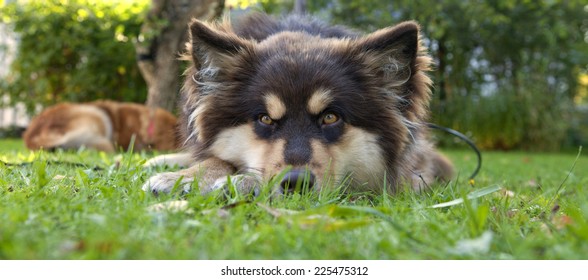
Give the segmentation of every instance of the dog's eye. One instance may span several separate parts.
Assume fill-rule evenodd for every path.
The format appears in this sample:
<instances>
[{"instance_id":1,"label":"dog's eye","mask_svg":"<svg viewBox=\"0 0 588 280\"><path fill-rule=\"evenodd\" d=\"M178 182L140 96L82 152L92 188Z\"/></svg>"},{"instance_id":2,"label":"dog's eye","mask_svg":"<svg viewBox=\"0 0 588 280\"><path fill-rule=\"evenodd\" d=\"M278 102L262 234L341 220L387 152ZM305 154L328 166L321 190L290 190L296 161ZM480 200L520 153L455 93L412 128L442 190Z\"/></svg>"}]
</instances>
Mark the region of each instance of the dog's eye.
<instances>
[{"instance_id":1,"label":"dog's eye","mask_svg":"<svg viewBox=\"0 0 588 280\"><path fill-rule=\"evenodd\" d=\"M265 114L261 114L259 117L259 122L266 125L272 125L274 124L274 120L272 118Z\"/></svg>"},{"instance_id":2,"label":"dog's eye","mask_svg":"<svg viewBox=\"0 0 588 280\"><path fill-rule=\"evenodd\" d=\"M336 114L332 113L327 113L323 116L322 120L322 124L325 125L330 125L336 123L339 119L339 118Z\"/></svg>"}]
</instances>

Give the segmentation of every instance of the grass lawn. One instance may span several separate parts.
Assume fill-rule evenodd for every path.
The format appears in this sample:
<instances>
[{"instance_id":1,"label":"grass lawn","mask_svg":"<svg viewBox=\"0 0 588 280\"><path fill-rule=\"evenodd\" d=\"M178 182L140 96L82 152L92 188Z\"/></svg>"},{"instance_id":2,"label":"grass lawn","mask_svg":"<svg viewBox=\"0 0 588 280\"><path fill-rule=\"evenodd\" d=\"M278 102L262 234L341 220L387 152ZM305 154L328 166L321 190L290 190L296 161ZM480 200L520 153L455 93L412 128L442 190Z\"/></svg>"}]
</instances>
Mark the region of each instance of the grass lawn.
<instances>
[{"instance_id":1,"label":"grass lawn","mask_svg":"<svg viewBox=\"0 0 588 280\"><path fill-rule=\"evenodd\" d=\"M483 168L472 187L466 178L475 167L475 154L469 151L445 151L454 160L461 174L458 180L421 194L405 192L395 196L342 195L335 193L296 195L276 200L263 196L250 203L239 197L225 199L189 194L173 208L156 211L152 205L179 199L172 195L155 197L139 188L149 176L164 169L144 170L140 164L151 155L143 154L110 155L91 151L44 153L32 153L25 150L21 141L1 139L0 144L0 160L11 163L34 162L20 166L0 164L0 259L588 259L588 157L584 154L576 161L576 154L534 154L518 152L484 152ZM452 206L433 208L429 207L463 198ZM63 161L82 163L88 166L66 165Z\"/></svg>"}]
</instances>

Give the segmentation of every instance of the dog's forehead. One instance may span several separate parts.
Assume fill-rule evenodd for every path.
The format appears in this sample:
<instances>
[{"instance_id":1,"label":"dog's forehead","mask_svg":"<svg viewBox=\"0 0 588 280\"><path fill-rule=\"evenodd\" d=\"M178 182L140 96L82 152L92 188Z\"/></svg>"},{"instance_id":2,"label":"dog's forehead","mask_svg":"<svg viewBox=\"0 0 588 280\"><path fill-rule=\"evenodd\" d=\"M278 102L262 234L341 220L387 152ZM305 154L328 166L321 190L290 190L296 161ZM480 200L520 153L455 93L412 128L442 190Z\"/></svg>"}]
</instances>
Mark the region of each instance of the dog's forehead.
<instances>
[{"instance_id":1,"label":"dog's forehead","mask_svg":"<svg viewBox=\"0 0 588 280\"><path fill-rule=\"evenodd\" d=\"M323 38L299 32L283 32L272 36L256 45L256 53L259 57L261 63L275 72L270 71L263 74L276 75L300 75L308 79L305 75L314 75L327 73L332 74L335 67L347 63L349 44L349 40L345 39Z\"/></svg>"},{"instance_id":2,"label":"dog's forehead","mask_svg":"<svg viewBox=\"0 0 588 280\"><path fill-rule=\"evenodd\" d=\"M332 90L320 88L307 95L301 96L302 102L297 102L293 103L289 102L282 96L279 93L271 92L263 94L263 102L269 115L273 119L280 119L286 115L289 111L293 111L297 112L304 111L313 115L317 115L324 111L334 99L334 97L331 93Z\"/></svg>"},{"instance_id":3,"label":"dog's forehead","mask_svg":"<svg viewBox=\"0 0 588 280\"><path fill-rule=\"evenodd\" d=\"M256 46L259 51L264 51L283 54L290 53L317 53L317 51L338 51L349 47L351 39L345 38L327 38L302 32L283 31L270 36L257 44Z\"/></svg>"},{"instance_id":4,"label":"dog's forehead","mask_svg":"<svg viewBox=\"0 0 588 280\"><path fill-rule=\"evenodd\" d=\"M305 111L315 115L323 111L328 104L336 98L335 94L340 91L341 86L350 82L343 81L349 78L344 74L346 69L354 67L342 54L343 48L347 41L334 39L326 39L306 34L291 32L285 32L261 42L257 47L258 62L253 79L254 86L253 91L262 96L262 100L272 118L278 119L290 111Z\"/></svg>"}]
</instances>

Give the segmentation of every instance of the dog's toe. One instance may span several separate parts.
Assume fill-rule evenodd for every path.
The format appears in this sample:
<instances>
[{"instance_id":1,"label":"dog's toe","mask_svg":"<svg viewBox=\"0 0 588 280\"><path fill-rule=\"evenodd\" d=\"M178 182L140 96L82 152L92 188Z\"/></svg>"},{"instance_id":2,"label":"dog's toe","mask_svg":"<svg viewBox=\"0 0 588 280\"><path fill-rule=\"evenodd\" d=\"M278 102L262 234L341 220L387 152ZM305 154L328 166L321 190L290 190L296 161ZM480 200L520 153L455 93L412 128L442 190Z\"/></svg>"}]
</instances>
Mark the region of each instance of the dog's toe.
<instances>
[{"instance_id":1,"label":"dog's toe","mask_svg":"<svg viewBox=\"0 0 588 280\"><path fill-rule=\"evenodd\" d=\"M173 172L168 172L155 175L149 178L148 181L143 184L142 189L146 191L150 192L156 195L162 193L170 193L176 185L177 183L184 193L190 191L190 185L191 181L189 178L185 178L180 175Z\"/></svg>"},{"instance_id":2,"label":"dog's toe","mask_svg":"<svg viewBox=\"0 0 588 280\"><path fill-rule=\"evenodd\" d=\"M240 174L236 175L233 175L229 177L218 178L215 182L208 187L206 192L211 192L219 189L223 189L226 194L230 193L230 188L234 187L236 191L240 194L247 195L252 194L256 196L259 195L261 184L261 180L257 176L251 175Z\"/></svg>"}]
</instances>

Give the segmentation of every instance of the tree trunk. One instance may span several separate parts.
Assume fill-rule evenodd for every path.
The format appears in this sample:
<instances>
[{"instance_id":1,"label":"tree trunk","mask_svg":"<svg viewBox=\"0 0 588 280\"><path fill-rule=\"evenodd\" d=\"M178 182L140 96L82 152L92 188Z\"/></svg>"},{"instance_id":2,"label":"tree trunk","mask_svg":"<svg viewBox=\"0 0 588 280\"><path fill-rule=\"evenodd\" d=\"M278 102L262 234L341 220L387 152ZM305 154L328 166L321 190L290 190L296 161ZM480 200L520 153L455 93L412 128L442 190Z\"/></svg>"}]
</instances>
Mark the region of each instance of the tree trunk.
<instances>
[{"instance_id":1,"label":"tree trunk","mask_svg":"<svg viewBox=\"0 0 588 280\"><path fill-rule=\"evenodd\" d=\"M306 7L306 0L295 0L294 5L293 12L296 14L304 14L307 12Z\"/></svg>"},{"instance_id":2,"label":"tree trunk","mask_svg":"<svg viewBox=\"0 0 588 280\"><path fill-rule=\"evenodd\" d=\"M181 73L178 55L184 50L187 37L188 24L193 17L203 20L209 20L220 15L224 7L224 0L152 0L152 5L141 28L141 33L135 46L136 50L139 68L148 88L147 106L158 107L171 111L175 110L177 95L180 85L179 77Z\"/></svg>"}]
</instances>

